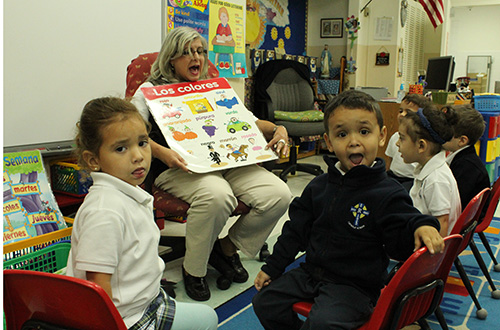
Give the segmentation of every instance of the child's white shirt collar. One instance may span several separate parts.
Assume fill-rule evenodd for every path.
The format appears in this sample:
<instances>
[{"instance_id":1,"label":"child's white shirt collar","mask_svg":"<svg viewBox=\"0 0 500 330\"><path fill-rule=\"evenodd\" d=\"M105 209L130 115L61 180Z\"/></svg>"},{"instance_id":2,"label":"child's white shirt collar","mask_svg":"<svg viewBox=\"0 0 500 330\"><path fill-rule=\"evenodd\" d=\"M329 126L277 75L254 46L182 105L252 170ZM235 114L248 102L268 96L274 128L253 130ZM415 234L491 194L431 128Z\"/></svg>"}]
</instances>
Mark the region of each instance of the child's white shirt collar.
<instances>
[{"instance_id":1,"label":"child's white shirt collar","mask_svg":"<svg viewBox=\"0 0 500 330\"><path fill-rule=\"evenodd\" d=\"M341 169L341 163L339 160L335 165L336 168L338 169L342 176L343 176L347 173L345 171ZM370 167L372 167L376 164L376 160L375 160Z\"/></svg>"},{"instance_id":2,"label":"child's white shirt collar","mask_svg":"<svg viewBox=\"0 0 500 330\"><path fill-rule=\"evenodd\" d=\"M446 162L449 166L453 160L458 153L468 147L470 146L468 145L465 146L455 151L450 153L446 158Z\"/></svg>"}]
</instances>

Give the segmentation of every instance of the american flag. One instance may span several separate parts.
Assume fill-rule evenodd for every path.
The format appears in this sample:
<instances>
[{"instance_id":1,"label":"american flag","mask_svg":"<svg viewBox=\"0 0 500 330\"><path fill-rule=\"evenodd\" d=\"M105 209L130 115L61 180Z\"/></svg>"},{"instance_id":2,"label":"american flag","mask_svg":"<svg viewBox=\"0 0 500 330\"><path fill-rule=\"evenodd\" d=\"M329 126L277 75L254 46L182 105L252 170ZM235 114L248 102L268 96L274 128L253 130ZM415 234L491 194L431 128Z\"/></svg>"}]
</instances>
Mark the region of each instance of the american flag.
<instances>
[{"instance_id":1,"label":"american flag","mask_svg":"<svg viewBox=\"0 0 500 330\"><path fill-rule=\"evenodd\" d=\"M419 2L423 7L427 14L430 20L434 27L435 28L439 25L443 23L444 11L443 0L419 0Z\"/></svg>"}]
</instances>

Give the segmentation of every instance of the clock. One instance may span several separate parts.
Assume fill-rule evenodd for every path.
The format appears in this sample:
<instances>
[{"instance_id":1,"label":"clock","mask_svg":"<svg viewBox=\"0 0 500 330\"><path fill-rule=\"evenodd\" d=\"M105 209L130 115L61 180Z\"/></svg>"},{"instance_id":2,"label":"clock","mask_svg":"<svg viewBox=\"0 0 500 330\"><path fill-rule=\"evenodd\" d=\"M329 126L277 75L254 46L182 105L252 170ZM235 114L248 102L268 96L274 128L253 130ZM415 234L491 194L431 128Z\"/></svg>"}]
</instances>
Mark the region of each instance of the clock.
<instances>
[{"instance_id":1,"label":"clock","mask_svg":"<svg viewBox=\"0 0 500 330\"><path fill-rule=\"evenodd\" d=\"M401 6L400 11L401 17L400 15L401 22L400 20L401 26L402 27L404 27L407 19L407 18L408 0L401 0Z\"/></svg>"}]
</instances>

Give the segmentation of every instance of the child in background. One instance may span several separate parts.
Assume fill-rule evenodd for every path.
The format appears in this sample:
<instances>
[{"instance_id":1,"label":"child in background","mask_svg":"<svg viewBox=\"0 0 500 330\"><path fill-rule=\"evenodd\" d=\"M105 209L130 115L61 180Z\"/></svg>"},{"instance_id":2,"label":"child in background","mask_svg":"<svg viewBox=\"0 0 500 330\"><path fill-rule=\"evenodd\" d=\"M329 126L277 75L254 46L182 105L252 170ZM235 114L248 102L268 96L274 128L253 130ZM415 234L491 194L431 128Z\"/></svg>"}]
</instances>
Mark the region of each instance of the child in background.
<instances>
[{"instance_id":1,"label":"child in background","mask_svg":"<svg viewBox=\"0 0 500 330\"><path fill-rule=\"evenodd\" d=\"M85 105L79 122L76 140L79 163L82 167L90 170L94 182L77 213L73 227L70 252L67 269L67 275L91 281L101 286L111 298L129 329L167 330L184 329L217 329L217 316L212 308L201 304L191 304L177 302L167 295L159 285L166 265L158 255L158 248L160 233L153 216L153 197L139 187L149 171L151 160L151 154L147 125L133 104L118 98L109 97L92 100Z\"/></svg>"},{"instance_id":2,"label":"child in background","mask_svg":"<svg viewBox=\"0 0 500 330\"><path fill-rule=\"evenodd\" d=\"M483 116L469 105L455 106L454 109L458 116L458 122L452 127L454 132L453 138L448 142L443 145L444 149L452 152L445 158L457 182L461 200L462 210L465 208L472 198L485 188L490 188L490 179L485 166L477 154L474 145L483 134L485 127ZM445 107L442 111L449 111L449 107Z\"/></svg>"},{"instance_id":3,"label":"child in background","mask_svg":"<svg viewBox=\"0 0 500 330\"><path fill-rule=\"evenodd\" d=\"M413 184L413 175L416 165L415 163L405 163L397 147L396 143L399 138L399 133L395 132L389 140L385 153L390 158L387 165L389 168L388 172L389 176L394 178L404 186L407 191L409 191ZM429 99L422 95L418 94L407 94L403 99L400 105L398 116L397 115L399 123L403 117L410 111L417 112L419 108L422 108L432 103Z\"/></svg>"},{"instance_id":4,"label":"child in background","mask_svg":"<svg viewBox=\"0 0 500 330\"><path fill-rule=\"evenodd\" d=\"M443 237L448 236L461 212L460 197L456 181L450 169L445 160L446 156L442 146L453 137L453 125L458 121L455 110L451 109L445 113L438 110L432 104L416 112L409 112L401 121L399 127L399 138L397 145L405 162L409 163L418 162L414 175L414 183L410 191L410 195L416 208L423 213L435 216L441 224L440 232Z\"/></svg>"},{"instance_id":5,"label":"child in background","mask_svg":"<svg viewBox=\"0 0 500 330\"><path fill-rule=\"evenodd\" d=\"M433 254L443 249L443 241L439 233L439 223L434 217L423 215L412 205L410 197L402 186L387 176L385 162L376 156L379 147L384 145L387 132L379 105L371 96L357 90L349 90L340 94L327 104L324 111L325 139L328 148L336 157L324 156L329 168L328 172L313 179L307 186L300 197L294 199L289 209L290 220L285 223L274 249L254 281L258 293L253 298L254 311L265 329L299 329L304 324L292 310L292 305L298 301L315 300L307 321L309 329L354 329L365 323L371 314L387 275L388 255L398 260L404 260L416 249L425 244ZM299 267L284 273L286 267L295 260L297 252L306 251L305 262Z\"/></svg>"}]
</instances>

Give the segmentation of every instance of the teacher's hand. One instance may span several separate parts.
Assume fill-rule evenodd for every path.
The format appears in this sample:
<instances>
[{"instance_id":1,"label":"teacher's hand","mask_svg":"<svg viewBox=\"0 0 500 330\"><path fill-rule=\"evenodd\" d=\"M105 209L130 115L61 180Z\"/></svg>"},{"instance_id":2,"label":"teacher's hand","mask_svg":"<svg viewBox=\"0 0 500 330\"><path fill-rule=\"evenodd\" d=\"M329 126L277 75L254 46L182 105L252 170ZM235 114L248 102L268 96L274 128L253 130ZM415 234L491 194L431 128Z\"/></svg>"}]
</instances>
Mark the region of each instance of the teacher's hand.
<instances>
[{"instance_id":1,"label":"teacher's hand","mask_svg":"<svg viewBox=\"0 0 500 330\"><path fill-rule=\"evenodd\" d=\"M277 126L275 130L272 138L268 143L266 146L266 150L270 148L274 151L279 155L286 157L288 157L289 150L289 146L288 142L289 140L287 131L285 127L283 126Z\"/></svg>"}]
</instances>

